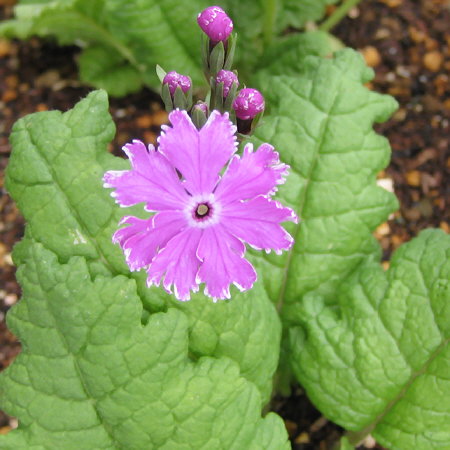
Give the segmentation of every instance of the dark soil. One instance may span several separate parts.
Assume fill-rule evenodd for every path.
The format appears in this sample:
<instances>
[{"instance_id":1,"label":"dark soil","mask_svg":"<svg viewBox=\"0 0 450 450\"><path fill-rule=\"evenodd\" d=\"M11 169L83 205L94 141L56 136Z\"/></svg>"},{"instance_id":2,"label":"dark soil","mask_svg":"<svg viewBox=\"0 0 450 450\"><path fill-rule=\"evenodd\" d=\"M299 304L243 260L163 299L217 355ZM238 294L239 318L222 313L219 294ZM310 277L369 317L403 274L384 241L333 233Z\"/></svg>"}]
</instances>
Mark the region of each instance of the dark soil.
<instances>
[{"instance_id":1,"label":"dark soil","mask_svg":"<svg viewBox=\"0 0 450 450\"><path fill-rule=\"evenodd\" d=\"M378 228L376 234L382 244L386 267L392 251L426 227L438 227L450 232L449 202L450 140L450 6L448 0L364 0L333 32L348 46L359 49L377 74L369 86L379 92L392 94L399 101L400 108L389 122L377 126L377 130L389 139L393 150L391 165L379 176L388 184L391 180L401 204L400 210L387 222ZM11 259L12 246L23 234L23 219L3 187L3 176L10 152L8 139L13 123L19 118L29 113L51 109L68 110L92 89L80 85L77 76L76 59L78 51L76 47L62 47L36 39L26 42L0 41L0 370L8 366L20 349L20 345L6 328L4 322L5 312L20 298L20 289L15 280L15 271ZM288 399L276 398L275 407L284 419L295 449L330 449L337 442L342 432L340 428L326 420L309 402L301 390L297 388ZM138 94L111 100L111 112L117 126L117 134L111 148L116 152L133 137L149 143L154 143L160 127L167 119L157 96L145 89ZM5 433L17 425L17 421L0 413L0 433ZM0 0L0 20L11 17L13 0ZM362 448L381 448L369 439Z\"/></svg>"}]
</instances>

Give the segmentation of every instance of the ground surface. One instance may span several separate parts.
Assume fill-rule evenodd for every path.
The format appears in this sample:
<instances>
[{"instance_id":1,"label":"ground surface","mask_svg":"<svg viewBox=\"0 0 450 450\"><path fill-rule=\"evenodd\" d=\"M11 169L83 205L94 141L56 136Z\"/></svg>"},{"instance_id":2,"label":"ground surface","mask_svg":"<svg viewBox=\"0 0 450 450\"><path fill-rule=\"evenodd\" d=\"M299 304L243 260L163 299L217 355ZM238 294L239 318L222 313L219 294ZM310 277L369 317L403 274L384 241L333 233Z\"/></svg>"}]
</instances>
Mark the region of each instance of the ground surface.
<instances>
[{"instance_id":1,"label":"ground surface","mask_svg":"<svg viewBox=\"0 0 450 450\"><path fill-rule=\"evenodd\" d=\"M401 202L401 210L376 231L388 261L391 251L426 227L439 227L450 232L450 214L448 206L450 199L450 155L449 150L450 132L450 4L448 0L365 0L333 31L348 46L359 49L377 73L370 88L395 96L401 106L390 121L377 127L378 131L389 138L393 151L391 164L380 177L392 180L396 194ZM53 44L34 39L26 43L0 41L0 370L10 363L21 347L7 330L3 321L6 311L20 298L20 289L16 282L10 253L13 245L23 234L23 220L3 188L3 176L10 151L8 139L12 124L20 117L33 112L51 109L68 110L91 89L80 85L77 78L75 47L60 48ZM328 422L308 401L298 388L288 399L277 399L274 405L285 420L295 449L327 449L332 447L342 432L338 427ZM111 110L118 129L113 148L118 149L133 137L154 143L160 126L166 119L156 96L147 89L138 94L111 101ZM13 0L0 0L0 19L11 17ZM8 431L17 422L0 413L0 433ZM373 448L376 444L368 440L363 448Z\"/></svg>"}]
</instances>

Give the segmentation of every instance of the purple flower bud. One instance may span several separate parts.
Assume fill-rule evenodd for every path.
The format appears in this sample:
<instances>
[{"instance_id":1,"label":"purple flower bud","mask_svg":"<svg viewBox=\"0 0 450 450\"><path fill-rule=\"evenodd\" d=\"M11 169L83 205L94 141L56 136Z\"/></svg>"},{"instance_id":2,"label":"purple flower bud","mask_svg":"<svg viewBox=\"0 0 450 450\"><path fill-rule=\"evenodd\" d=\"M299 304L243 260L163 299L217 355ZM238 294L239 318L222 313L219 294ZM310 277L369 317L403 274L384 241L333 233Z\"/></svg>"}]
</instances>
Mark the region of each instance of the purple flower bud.
<instances>
[{"instance_id":1,"label":"purple flower bud","mask_svg":"<svg viewBox=\"0 0 450 450\"><path fill-rule=\"evenodd\" d=\"M217 6L211 6L202 11L198 16L197 19L198 24L212 42L216 43L220 41L226 41L233 29L233 22L227 15L224 10Z\"/></svg>"},{"instance_id":2,"label":"purple flower bud","mask_svg":"<svg viewBox=\"0 0 450 450\"><path fill-rule=\"evenodd\" d=\"M237 83L237 86L239 86L239 82L237 77L235 73L231 71L224 70L220 70L217 75L216 78L216 83L218 84L222 82L223 82L223 98L227 97L233 83Z\"/></svg>"},{"instance_id":3,"label":"purple flower bud","mask_svg":"<svg viewBox=\"0 0 450 450\"><path fill-rule=\"evenodd\" d=\"M265 103L264 98L258 90L250 88L247 88L240 90L238 94L233 103L233 107L236 113L237 118L244 120L252 119L259 113L263 111L265 107Z\"/></svg>"},{"instance_id":4,"label":"purple flower bud","mask_svg":"<svg viewBox=\"0 0 450 450\"><path fill-rule=\"evenodd\" d=\"M189 77L180 74L175 71L169 71L165 76L163 80L163 84L167 84L169 88L170 93L173 97L177 87L180 86L183 92L186 93L191 87L191 81Z\"/></svg>"},{"instance_id":5,"label":"purple flower bud","mask_svg":"<svg viewBox=\"0 0 450 450\"><path fill-rule=\"evenodd\" d=\"M206 115L208 114L208 105L204 102L200 101L194 105L194 109L197 109L201 111Z\"/></svg>"}]
</instances>

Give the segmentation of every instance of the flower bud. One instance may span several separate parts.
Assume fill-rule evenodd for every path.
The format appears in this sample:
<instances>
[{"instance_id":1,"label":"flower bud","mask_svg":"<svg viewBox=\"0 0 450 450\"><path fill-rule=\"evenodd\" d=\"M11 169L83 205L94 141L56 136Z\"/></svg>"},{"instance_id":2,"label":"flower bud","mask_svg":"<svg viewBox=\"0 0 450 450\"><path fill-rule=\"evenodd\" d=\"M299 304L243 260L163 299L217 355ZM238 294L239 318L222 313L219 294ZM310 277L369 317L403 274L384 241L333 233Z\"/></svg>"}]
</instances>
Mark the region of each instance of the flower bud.
<instances>
[{"instance_id":1,"label":"flower bud","mask_svg":"<svg viewBox=\"0 0 450 450\"><path fill-rule=\"evenodd\" d=\"M248 120L252 119L264 110L265 104L264 98L258 90L250 88L246 88L239 91L233 103L233 108L235 111L237 118L243 120Z\"/></svg>"},{"instance_id":2,"label":"flower bud","mask_svg":"<svg viewBox=\"0 0 450 450\"><path fill-rule=\"evenodd\" d=\"M202 11L197 18L197 22L200 27L213 43L227 40L233 29L233 23L223 9L217 6L211 6Z\"/></svg>"},{"instance_id":3,"label":"flower bud","mask_svg":"<svg viewBox=\"0 0 450 450\"><path fill-rule=\"evenodd\" d=\"M236 83L236 89L239 85L239 83L237 75L234 72L225 70L220 70L217 75L216 78L216 84L223 83L223 96L225 99L228 95L233 85L233 83Z\"/></svg>"},{"instance_id":4,"label":"flower bud","mask_svg":"<svg viewBox=\"0 0 450 450\"><path fill-rule=\"evenodd\" d=\"M193 122L197 128L197 129L201 129L206 122L207 121L208 113L208 106L205 102L201 101L198 101L193 107L191 113L191 117Z\"/></svg>"},{"instance_id":5,"label":"flower bud","mask_svg":"<svg viewBox=\"0 0 450 450\"><path fill-rule=\"evenodd\" d=\"M207 103L206 103L202 101L198 101L193 107L194 110L198 110L202 112L206 115L208 114L208 107Z\"/></svg>"},{"instance_id":6,"label":"flower bud","mask_svg":"<svg viewBox=\"0 0 450 450\"><path fill-rule=\"evenodd\" d=\"M180 74L175 71L169 71L165 76L163 80L163 85L167 84L169 89L170 94L173 96L175 92L178 85L185 94L191 87L191 81L189 77Z\"/></svg>"}]
</instances>

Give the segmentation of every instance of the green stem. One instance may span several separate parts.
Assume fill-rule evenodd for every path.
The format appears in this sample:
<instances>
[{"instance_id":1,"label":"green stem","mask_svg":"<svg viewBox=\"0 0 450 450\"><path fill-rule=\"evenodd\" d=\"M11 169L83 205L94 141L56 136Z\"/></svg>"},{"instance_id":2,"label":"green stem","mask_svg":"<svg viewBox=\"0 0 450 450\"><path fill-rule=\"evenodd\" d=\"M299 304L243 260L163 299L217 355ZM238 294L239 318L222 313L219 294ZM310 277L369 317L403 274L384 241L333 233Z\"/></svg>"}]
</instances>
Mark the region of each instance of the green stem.
<instances>
[{"instance_id":1,"label":"green stem","mask_svg":"<svg viewBox=\"0 0 450 450\"><path fill-rule=\"evenodd\" d=\"M263 26L263 36L264 46L267 47L272 41L274 33L276 14L277 4L277 0L267 0L267 6L265 10Z\"/></svg>"},{"instance_id":2,"label":"green stem","mask_svg":"<svg viewBox=\"0 0 450 450\"><path fill-rule=\"evenodd\" d=\"M334 11L330 17L329 17L319 26L319 30L328 32L342 20L352 8L363 0L344 0L340 6Z\"/></svg>"}]
</instances>

